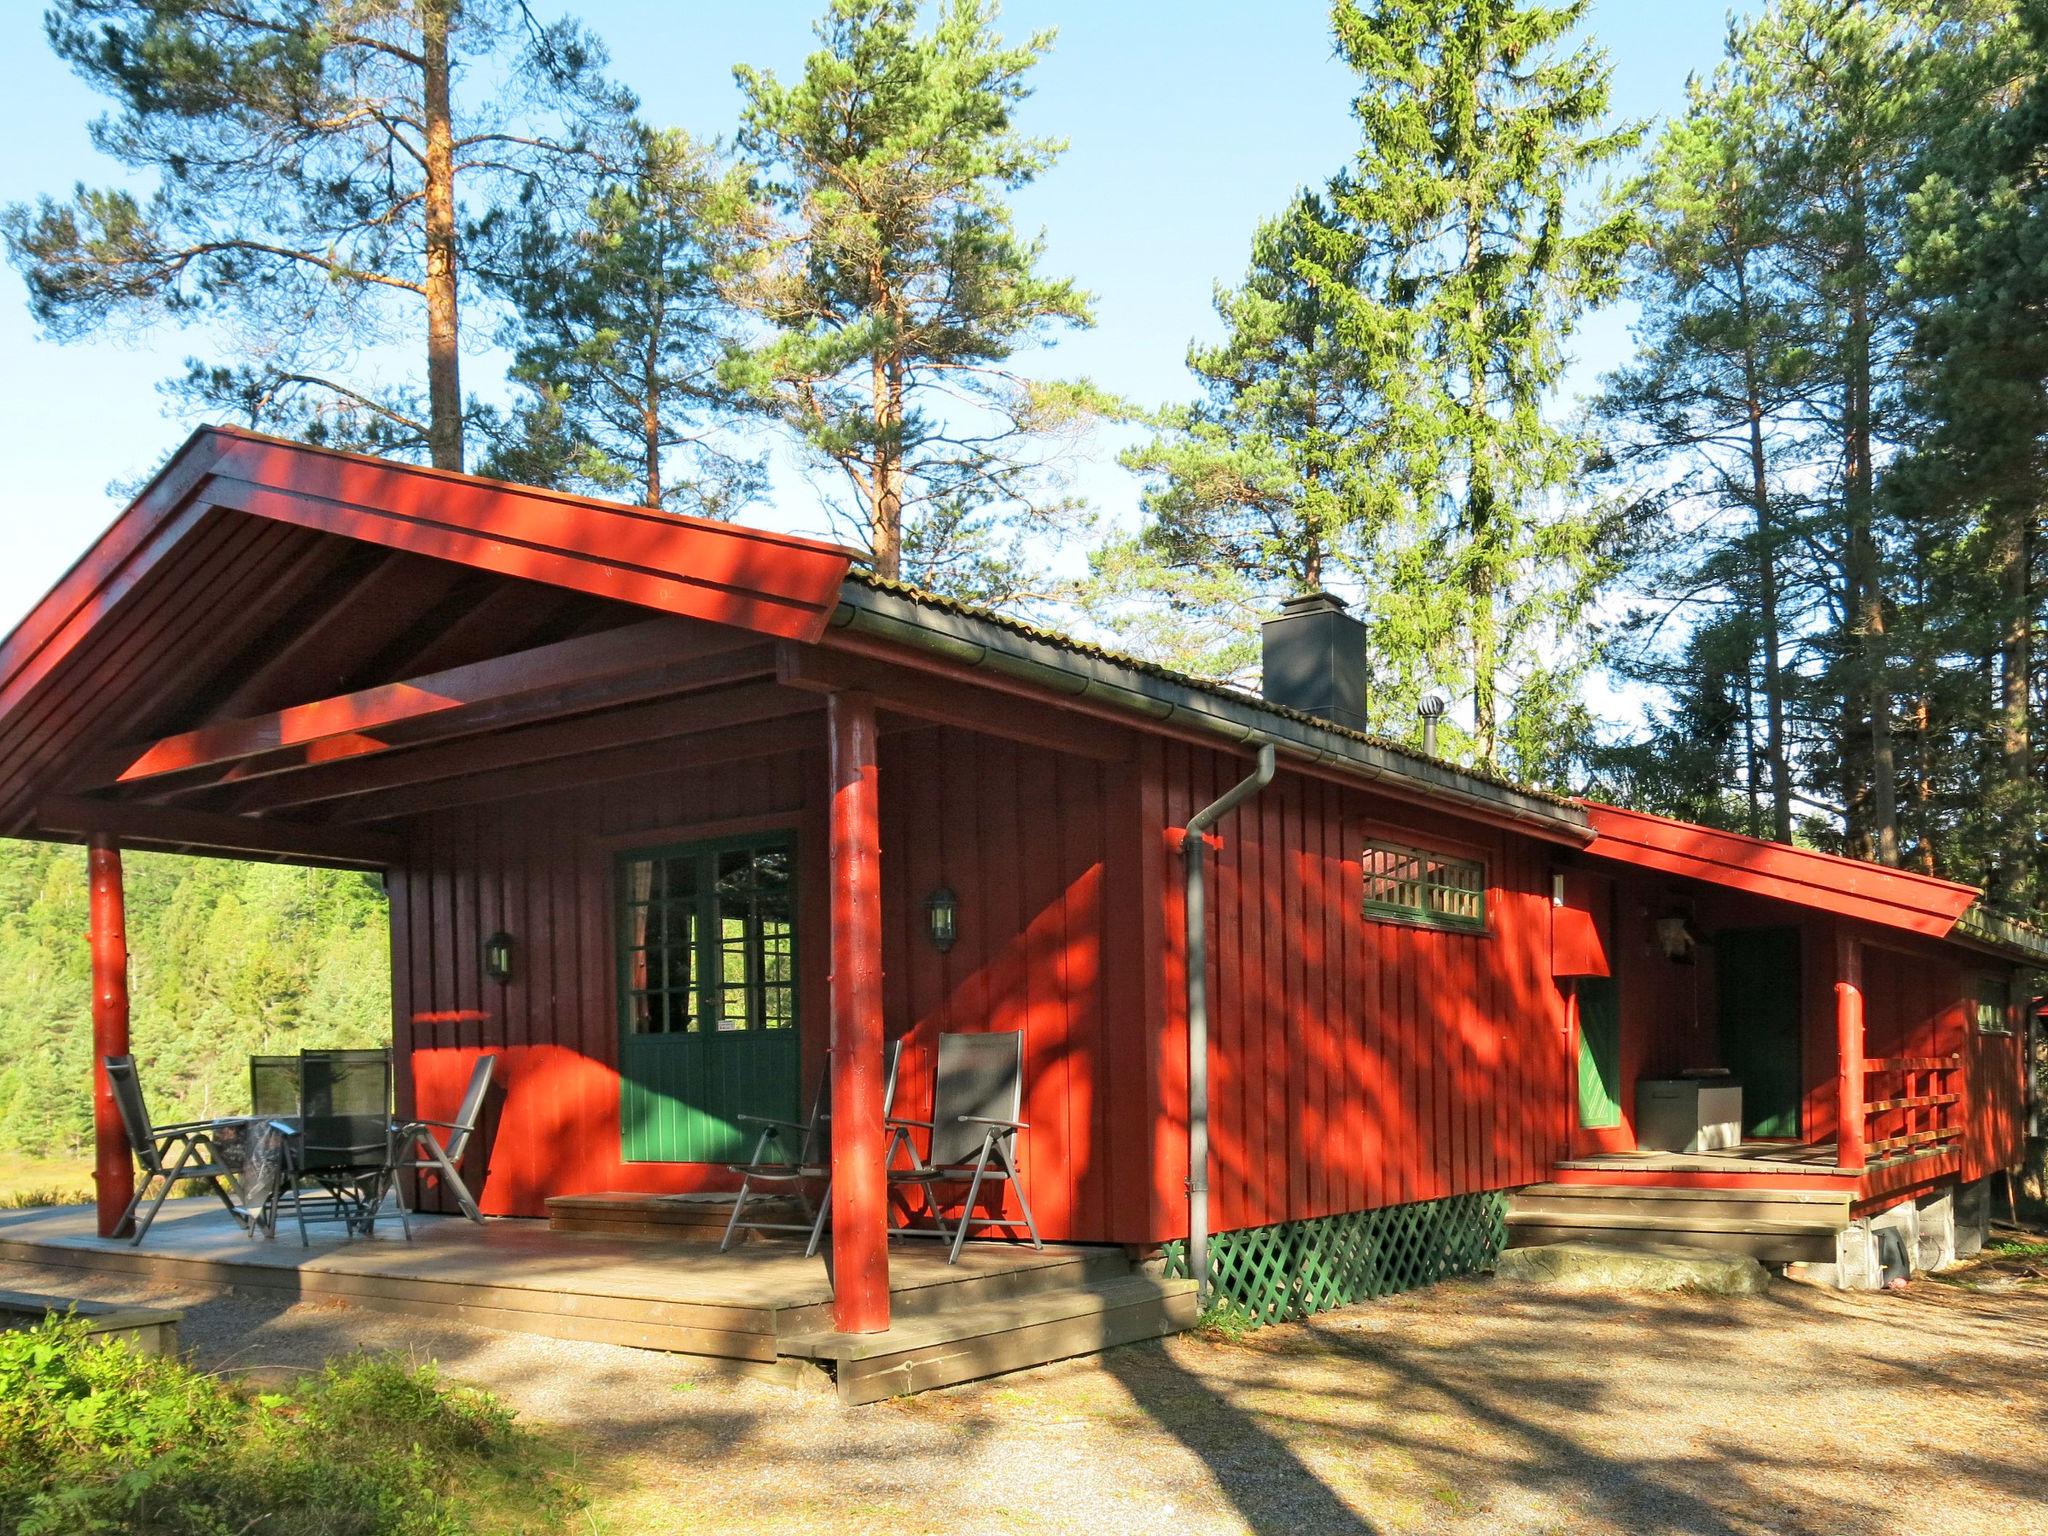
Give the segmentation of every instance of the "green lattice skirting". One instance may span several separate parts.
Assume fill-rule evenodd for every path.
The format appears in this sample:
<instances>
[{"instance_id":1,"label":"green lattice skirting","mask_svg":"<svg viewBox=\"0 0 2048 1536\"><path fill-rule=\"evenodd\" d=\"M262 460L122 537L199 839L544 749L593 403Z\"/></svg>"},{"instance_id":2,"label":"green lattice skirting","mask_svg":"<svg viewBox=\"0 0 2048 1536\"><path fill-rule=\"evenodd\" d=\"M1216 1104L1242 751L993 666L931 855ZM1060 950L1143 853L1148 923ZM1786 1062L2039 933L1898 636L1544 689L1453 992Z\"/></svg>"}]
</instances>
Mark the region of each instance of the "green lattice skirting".
<instances>
[{"instance_id":1,"label":"green lattice skirting","mask_svg":"<svg viewBox=\"0 0 2048 1536\"><path fill-rule=\"evenodd\" d=\"M1214 1234L1208 1248L1212 1294L1236 1302L1260 1324L1284 1321L1490 1268L1504 1244L1506 1196L1495 1191ZM1167 1277L1188 1278L1186 1243L1177 1239L1164 1247Z\"/></svg>"}]
</instances>

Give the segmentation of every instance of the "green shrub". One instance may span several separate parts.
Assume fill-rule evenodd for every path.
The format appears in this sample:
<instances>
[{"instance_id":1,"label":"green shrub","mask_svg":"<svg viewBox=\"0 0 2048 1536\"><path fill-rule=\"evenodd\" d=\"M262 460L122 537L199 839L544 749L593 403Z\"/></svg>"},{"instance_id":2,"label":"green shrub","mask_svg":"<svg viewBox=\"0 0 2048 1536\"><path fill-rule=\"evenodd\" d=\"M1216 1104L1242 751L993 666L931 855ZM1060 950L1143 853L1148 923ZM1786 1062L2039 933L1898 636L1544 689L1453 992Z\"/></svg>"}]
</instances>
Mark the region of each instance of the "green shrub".
<instances>
[{"instance_id":1,"label":"green shrub","mask_svg":"<svg viewBox=\"0 0 2048 1536\"><path fill-rule=\"evenodd\" d=\"M551 1470L547 1449L486 1394L442 1385L434 1369L390 1357L349 1357L287 1392L251 1395L175 1360L146 1359L120 1343L91 1341L76 1322L55 1319L38 1328L0 1336L0 1528L31 1536L73 1536L114 1531L150 1536L455 1536L558 1530L578 1500Z\"/></svg>"}]
</instances>

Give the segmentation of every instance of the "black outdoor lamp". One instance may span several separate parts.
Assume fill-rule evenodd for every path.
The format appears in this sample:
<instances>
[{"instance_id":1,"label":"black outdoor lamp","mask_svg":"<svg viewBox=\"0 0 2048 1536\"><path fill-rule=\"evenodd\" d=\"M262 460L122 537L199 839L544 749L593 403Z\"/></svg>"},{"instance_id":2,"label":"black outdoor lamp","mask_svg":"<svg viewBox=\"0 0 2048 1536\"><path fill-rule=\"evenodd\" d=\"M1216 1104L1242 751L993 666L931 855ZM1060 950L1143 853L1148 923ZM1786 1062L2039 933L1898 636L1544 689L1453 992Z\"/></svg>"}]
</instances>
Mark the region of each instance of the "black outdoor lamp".
<instances>
[{"instance_id":1,"label":"black outdoor lamp","mask_svg":"<svg viewBox=\"0 0 2048 1536\"><path fill-rule=\"evenodd\" d=\"M491 934L483 943L483 969L488 979L501 984L508 983L512 976L514 953L514 942L511 936L502 930Z\"/></svg>"},{"instance_id":2,"label":"black outdoor lamp","mask_svg":"<svg viewBox=\"0 0 2048 1536\"><path fill-rule=\"evenodd\" d=\"M952 889L942 886L930 893L925 902L929 935L935 949L942 954L951 950L957 938L957 899Z\"/></svg>"}]
</instances>

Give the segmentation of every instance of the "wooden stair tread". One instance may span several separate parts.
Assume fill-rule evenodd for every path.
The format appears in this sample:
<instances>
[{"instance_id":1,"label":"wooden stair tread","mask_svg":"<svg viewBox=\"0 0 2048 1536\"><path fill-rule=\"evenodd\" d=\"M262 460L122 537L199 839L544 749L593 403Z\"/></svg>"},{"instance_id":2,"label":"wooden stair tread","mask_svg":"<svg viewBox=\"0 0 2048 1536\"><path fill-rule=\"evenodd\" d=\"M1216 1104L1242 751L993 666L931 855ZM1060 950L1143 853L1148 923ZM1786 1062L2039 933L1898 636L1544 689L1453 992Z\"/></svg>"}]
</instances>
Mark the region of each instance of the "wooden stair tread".
<instances>
[{"instance_id":1,"label":"wooden stair tread","mask_svg":"<svg viewBox=\"0 0 2048 1536\"><path fill-rule=\"evenodd\" d=\"M1780 1235L1799 1235L1840 1231L1848 1224L1846 1207L1839 1221L1822 1218L1799 1220L1770 1217L1732 1217L1610 1211L1560 1212L1509 1211L1506 1218L1508 1226L1570 1227L1591 1230L1675 1231L1749 1233Z\"/></svg>"},{"instance_id":2,"label":"wooden stair tread","mask_svg":"<svg viewBox=\"0 0 2048 1536\"><path fill-rule=\"evenodd\" d=\"M1128 1275L1069 1288L1038 1292L953 1308L927 1316L897 1319L887 1331L870 1334L844 1334L828 1330L778 1337L778 1353L837 1362L867 1362L1026 1328L1153 1303L1166 1304L1194 1293L1193 1281L1162 1280L1146 1275Z\"/></svg>"},{"instance_id":3,"label":"wooden stair tread","mask_svg":"<svg viewBox=\"0 0 2048 1536\"><path fill-rule=\"evenodd\" d=\"M1738 1187L1734 1188L1702 1188L1631 1184L1546 1183L1527 1186L1515 1192L1513 1199L1591 1201L1616 1200L1653 1200L1682 1204L1690 1202L1723 1203L1733 1202L1846 1207L1853 1201L1853 1193L1846 1190Z\"/></svg>"}]
</instances>

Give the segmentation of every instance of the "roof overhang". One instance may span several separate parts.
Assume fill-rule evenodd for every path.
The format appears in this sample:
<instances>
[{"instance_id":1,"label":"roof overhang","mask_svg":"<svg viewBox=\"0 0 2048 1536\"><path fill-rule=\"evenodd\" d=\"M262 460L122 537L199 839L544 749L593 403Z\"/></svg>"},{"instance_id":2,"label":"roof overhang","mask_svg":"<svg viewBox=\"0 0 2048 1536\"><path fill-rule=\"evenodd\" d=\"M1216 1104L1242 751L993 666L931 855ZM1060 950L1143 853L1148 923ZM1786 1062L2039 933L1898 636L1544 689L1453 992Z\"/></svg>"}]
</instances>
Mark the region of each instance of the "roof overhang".
<instances>
[{"instance_id":1,"label":"roof overhang","mask_svg":"<svg viewBox=\"0 0 2048 1536\"><path fill-rule=\"evenodd\" d=\"M466 581L505 602L468 611L469 641L546 603L606 610L602 623L688 627L745 642L814 641L825 631L855 552L834 544L326 450L220 427L198 430L0 645L0 835L77 836L100 801L76 798L94 789L93 762L169 729L196 764L222 729L194 733L229 674L220 669L276 629L333 663L352 643L380 657L384 641L358 631L398 614L418 632L436 632L449 582ZM138 806L118 830L128 842L326 862L378 862L374 840L337 841L282 820L254 842L227 819L187 816L156 838ZM652 668L656 655L590 659L581 653L634 640L623 627L611 642L599 635L519 653L540 660L577 647L575 677L521 679L533 713L541 683L554 683L561 708L598 703L586 673ZM488 667L422 668L425 683L454 682L445 697L407 698L404 686L348 693L338 701L419 715L467 706L481 716ZM268 731L301 723L260 703L223 717L260 747ZM299 677L311 699L334 693L317 661ZM354 584L365 560L378 572L374 593ZM183 701L199 718L164 725ZM321 608L352 592L354 607Z\"/></svg>"},{"instance_id":2,"label":"roof overhang","mask_svg":"<svg viewBox=\"0 0 2048 1536\"><path fill-rule=\"evenodd\" d=\"M1935 938L1947 937L1980 894L1971 886L1585 800L1584 806L1595 835L1585 854Z\"/></svg>"}]
</instances>

